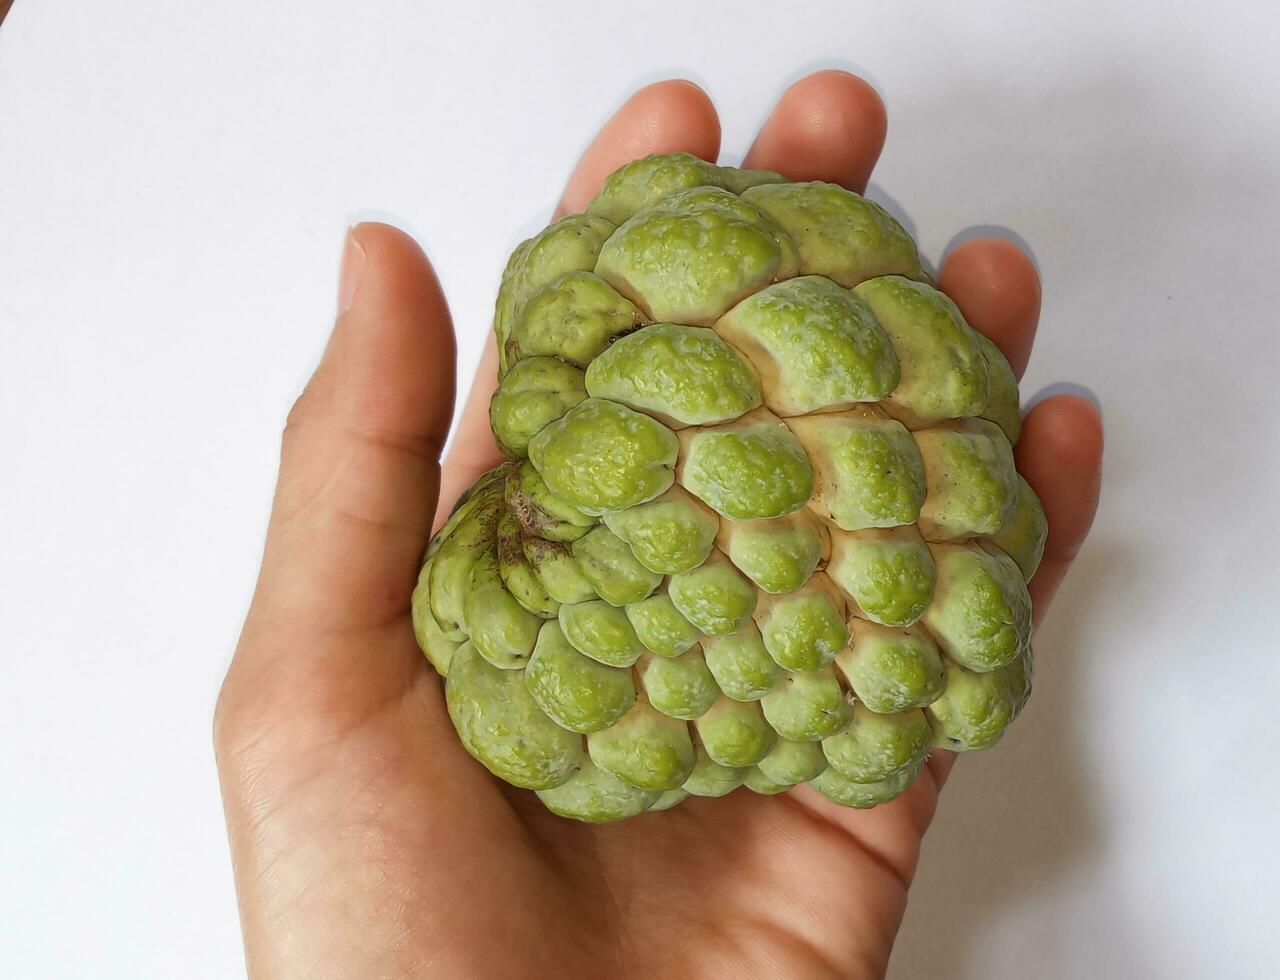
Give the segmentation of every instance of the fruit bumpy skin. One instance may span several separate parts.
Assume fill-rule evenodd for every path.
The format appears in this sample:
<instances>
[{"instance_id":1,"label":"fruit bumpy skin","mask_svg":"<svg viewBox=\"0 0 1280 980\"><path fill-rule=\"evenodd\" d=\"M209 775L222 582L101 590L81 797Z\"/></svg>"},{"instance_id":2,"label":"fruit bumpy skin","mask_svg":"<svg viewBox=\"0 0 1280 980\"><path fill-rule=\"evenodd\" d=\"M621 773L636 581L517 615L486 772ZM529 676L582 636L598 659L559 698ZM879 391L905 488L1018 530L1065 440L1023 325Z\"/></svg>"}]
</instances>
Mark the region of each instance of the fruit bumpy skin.
<instances>
[{"instance_id":1,"label":"fruit bumpy skin","mask_svg":"<svg viewBox=\"0 0 1280 980\"><path fill-rule=\"evenodd\" d=\"M843 806L873 807L906 791L934 747L968 751L995 744L1031 692L1029 581L1044 549L1045 521L1039 501L1013 465L1019 422L1017 380L998 348L967 325L958 307L928 281L911 238L880 205L835 185L715 166L684 153L641 159L616 171L585 213L564 218L515 249L504 274L493 323L500 349L500 383L490 408L494 435L509 458L469 490L428 548L413 601L415 635L444 682L450 713L465 748L499 778L534 791L552 812L587 822L616 820L739 789L772 795L804 782Z\"/></svg>"}]
</instances>

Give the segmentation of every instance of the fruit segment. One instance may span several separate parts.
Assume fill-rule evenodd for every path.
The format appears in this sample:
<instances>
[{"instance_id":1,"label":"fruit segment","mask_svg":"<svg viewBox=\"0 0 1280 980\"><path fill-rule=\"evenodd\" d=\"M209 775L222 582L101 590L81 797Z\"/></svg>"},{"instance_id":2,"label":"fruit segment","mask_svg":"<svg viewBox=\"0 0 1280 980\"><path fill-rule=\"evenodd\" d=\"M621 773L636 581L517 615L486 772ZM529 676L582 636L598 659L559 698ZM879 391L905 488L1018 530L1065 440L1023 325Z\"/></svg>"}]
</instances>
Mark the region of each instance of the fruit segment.
<instances>
[{"instance_id":1,"label":"fruit segment","mask_svg":"<svg viewBox=\"0 0 1280 980\"><path fill-rule=\"evenodd\" d=\"M533 699L546 715L561 726L575 732L587 733L611 727L630 707L637 696L630 671L612 668L582 654L568 641L557 622L544 623L525 674L526 685Z\"/></svg>"},{"instance_id":2,"label":"fruit segment","mask_svg":"<svg viewBox=\"0 0 1280 980\"><path fill-rule=\"evenodd\" d=\"M643 647L659 656L676 657L692 647L702 635L678 610L668 594L664 592L625 606L626 615Z\"/></svg>"},{"instance_id":3,"label":"fruit segment","mask_svg":"<svg viewBox=\"0 0 1280 980\"><path fill-rule=\"evenodd\" d=\"M852 708L834 670L828 667L820 670L786 674L777 688L762 698L760 704L767 721L781 737L796 741L817 741L844 730L852 721Z\"/></svg>"},{"instance_id":4,"label":"fruit segment","mask_svg":"<svg viewBox=\"0 0 1280 980\"><path fill-rule=\"evenodd\" d=\"M850 292L822 276L806 276L774 284L742 301L717 322L714 330L743 352L759 375L767 408L781 416L797 416L816 411L846 408L858 403L878 401L891 393L899 382L899 365L889 339L867 305Z\"/></svg>"},{"instance_id":5,"label":"fruit segment","mask_svg":"<svg viewBox=\"0 0 1280 980\"><path fill-rule=\"evenodd\" d=\"M1031 603L1021 572L1015 562L1001 551L968 545L935 545L931 547L938 570L937 596L925 611L923 621L948 656L961 665L980 672L995 670L1012 662L1028 642L1030 634Z\"/></svg>"},{"instance_id":6,"label":"fruit segment","mask_svg":"<svg viewBox=\"0 0 1280 980\"><path fill-rule=\"evenodd\" d=\"M494 317L494 329L499 355L499 375L505 374L511 361L506 343L525 311L526 304L540 291L567 273L593 270L601 248L617 228L614 224L598 216L581 214L567 216L520 245L512 254L503 275Z\"/></svg>"},{"instance_id":7,"label":"fruit segment","mask_svg":"<svg viewBox=\"0 0 1280 980\"><path fill-rule=\"evenodd\" d=\"M734 349L705 328L663 323L650 325L617 340L592 362L585 375L585 389L592 397L605 398L654 415L673 427L711 424L733 420L760 404L760 395L753 374Z\"/></svg>"},{"instance_id":8,"label":"fruit segment","mask_svg":"<svg viewBox=\"0 0 1280 980\"><path fill-rule=\"evenodd\" d=\"M751 521L720 520L715 540L716 546L761 590L774 594L789 592L802 586L824 558L826 547L826 529L806 511L799 511L779 518Z\"/></svg>"},{"instance_id":9,"label":"fruit segment","mask_svg":"<svg viewBox=\"0 0 1280 980\"><path fill-rule=\"evenodd\" d=\"M849 620L850 643L837 657L837 667L857 699L873 712L890 713L913 707L924 707L936 700L945 688L945 673L937 645L927 631L918 626L898 629L855 618Z\"/></svg>"},{"instance_id":10,"label":"fruit segment","mask_svg":"<svg viewBox=\"0 0 1280 980\"><path fill-rule=\"evenodd\" d=\"M813 492L813 472L802 445L786 423L766 411L759 410L734 421L718 426L684 430L680 437L679 477L681 484L724 518L744 521L773 518L794 512L807 504Z\"/></svg>"},{"instance_id":11,"label":"fruit segment","mask_svg":"<svg viewBox=\"0 0 1280 980\"><path fill-rule=\"evenodd\" d=\"M918 278L922 272L915 244L896 220L878 204L835 184L814 181L810 182L765 184L743 191L743 197L771 215L785 228L797 245L800 257L800 273L824 276L845 288L873 278L893 274Z\"/></svg>"},{"instance_id":12,"label":"fruit segment","mask_svg":"<svg viewBox=\"0 0 1280 980\"><path fill-rule=\"evenodd\" d=\"M604 524L616 535L629 545L637 561L653 572L666 575L690 570L702 564L708 557L719 530L719 522L716 515L680 487L674 486L652 501L619 511L604 514Z\"/></svg>"},{"instance_id":13,"label":"fruit segment","mask_svg":"<svg viewBox=\"0 0 1280 980\"><path fill-rule=\"evenodd\" d=\"M848 630L845 624L845 600L824 573L813 575L800 589L784 594L764 597L758 606L755 619L760 629L765 648L780 667L792 671L814 671L829 664L848 642Z\"/></svg>"},{"instance_id":14,"label":"fruit segment","mask_svg":"<svg viewBox=\"0 0 1280 980\"><path fill-rule=\"evenodd\" d=\"M830 765L845 778L862 783L879 782L922 763L932 743L933 734L925 714L917 708L885 715L873 712L861 704L853 704L852 722L845 731L825 738L822 743L823 751Z\"/></svg>"},{"instance_id":15,"label":"fruit segment","mask_svg":"<svg viewBox=\"0 0 1280 980\"><path fill-rule=\"evenodd\" d=\"M749 622L740 630L731 634L707 638L704 642L704 659L719 687L727 697L739 701L755 701L767 694L777 686L784 672L767 650L759 629L754 622Z\"/></svg>"}]
</instances>

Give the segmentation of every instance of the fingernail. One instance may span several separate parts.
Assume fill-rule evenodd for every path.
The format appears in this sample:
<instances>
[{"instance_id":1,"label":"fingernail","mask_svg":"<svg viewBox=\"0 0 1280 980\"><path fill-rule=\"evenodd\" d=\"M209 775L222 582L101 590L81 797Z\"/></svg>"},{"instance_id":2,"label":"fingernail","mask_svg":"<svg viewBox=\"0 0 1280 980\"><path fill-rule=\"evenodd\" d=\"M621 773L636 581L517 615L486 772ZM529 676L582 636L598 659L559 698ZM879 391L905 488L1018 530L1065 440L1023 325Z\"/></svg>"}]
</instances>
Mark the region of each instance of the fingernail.
<instances>
[{"instance_id":1,"label":"fingernail","mask_svg":"<svg viewBox=\"0 0 1280 980\"><path fill-rule=\"evenodd\" d=\"M344 245L339 282L338 301L338 315L346 314L357 293L365 262L365 251L353 234L353 230L348 227Z\"/></svg>"}]
</instances>

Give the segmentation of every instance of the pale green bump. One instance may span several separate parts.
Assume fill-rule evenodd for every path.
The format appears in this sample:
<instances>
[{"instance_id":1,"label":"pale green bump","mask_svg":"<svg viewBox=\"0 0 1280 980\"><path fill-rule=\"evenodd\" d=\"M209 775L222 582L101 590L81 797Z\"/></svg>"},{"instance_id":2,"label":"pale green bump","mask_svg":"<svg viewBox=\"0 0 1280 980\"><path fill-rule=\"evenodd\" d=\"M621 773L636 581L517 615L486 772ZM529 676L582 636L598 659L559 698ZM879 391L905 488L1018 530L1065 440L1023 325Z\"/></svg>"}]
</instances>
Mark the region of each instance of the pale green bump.
<instances>
[{"instance_id":1,"label":"pale green bump","mask_svg":"<svg viewBox=\"0 0 1280 980\"><path fill-rule=\"evenodd\" d=\"M779 686L760 700L765 719L781 737L797 741L817 741L844 730L852 720L852 708L831 666L819 670L785 674Z\"/></svg>"},{"instance_id":2,"label":"pale green bump","mask_svg":"<svg viewBox=\"0 0 1280 980\"><path fill-rule=\"evenodd\" d=\"M655 419L610 401L590 397L538 433L529 443L529 456L551 491L585 512L595 514L622 509L657 497L672 484L679 443L674 433Z\"/></svg>"},{"instance_id":3,"label":"pale green bump","mask_svg":"<svg viewBox=\"0 0 1280 980\"><path fill-rule=\"evenodd\" d=\"M926 709L937 746L955 751L980 750L994 745L1023 708L1030 694L1032 676L1030 647L1021 655L1004 668L982 673L970 671L953 662L946 663L947 682L944 694Z\"/></svg>"},{"instance_id":4,"label":"pale green bump","mask_svg":"<svg viewBox=\"0 0 1280 980\"><path fill-rule=\"evenodd\" d=\"M762 795L775 795L785 791L790 788L792 784L775 781L764 773L759 767L755 766L749 769L743 784L753 792Z\"/></svg>"},{"instance_id":5,"label":"pale green bump","mask_svg":"<svg viewBox=\"0 0 1280 980\"><path fill-rule=\"evenodd\" d=\"M601 598L617 607L649 597L661 582L662 576L644 567L635 557L629 545L606 527L601 525L573 543L570 548L583 574Z\"/></svg>"},{"instance_id":6,"label":"pale green bump","mask_svg":"<svg viewBox=\"0 0 1280 980\"><path fill-rule=\"evenodd\" d=\"M1014 508L1005 523L991 538L991 543L1008 555L1017 563L1025 581L1029 582L1034 575L1042 558L1047 537L1047 521L1039 498L1026 480L1019 475L1017 479L1018 488Z\"/></svg>"},{"instance_id":7,"label":"pale green bump","mask_svg":"<svg viewBox=\"0 0 1280 980\"><path fill-rule=\"evenodd\" d=\"M523 541L524 556L535 573L548 596L558 604L579 603L596 598L597 594L591 583L583 574L580 566L567 545L534 537L526 537Z\"/></svg>"},{"instance_id":8,"label":"pale green bump","mask_svg":"<svg viewBox=\"0 0 1280 980\"><path fill-rule=\"evenodd\" d=\"M545 355L556 357L585 369L615 338L630 332L647 322L642 312L601 278L590 272L578 271L563 276L544 287L530 298L507 344L508 359L513 366L519 359Z\"/></svg>"},{"instance_id":9,"label":"pale green bump","mask_svg":"<svg viewBox=\"0 0 1280 980\"><path fill-rule=\"evenodd\" d=\"M612 667L630 667L645 651L623 610L599 599L579 603L562 605L559 610L558 621L564 635L576 649L591 659Z\"/></svg>"},{"instance_id":10,"label":"pale green bump","mask_svg":"<svg viewBox=\"0 0 1280 980\"><path fill-rule=\"evenodd\" d=\"M855 293L869 304L893 344L901 369L901 379L893 394L881 404L891 413L912 428L947 419L980 415L987 403L989 388L986 358L956 305L946 295L929 285L897 276L885 276L857 285Z\"/></svg>"},{"instance_id":11,"label":"pale green bump","mask_svg":"<svg viewBox=\"0 0 1280 980\"><path fill-rule=\"evenodd\" d=\"M649 703L658 711L673 718L692 720L705 713L721 693L705 663L701 649L694 647L678 657L668 658L653 656L643 656L637 666L637 672Z\"/></svg>"},{"instance_id":12,"label":"pale green bump","mask_svg":"<svg viewBox=\"0 0 1280 980\"><path fill-rule=\"evenodd\" d=\"M794 278L798 273L799 258L794 243L783 227L770 214L736 194L717 187L686 188L668 195L655 205L655 209L688 213L715 213L763 230L769 234L778 245L781 255L780 265L775 278L782 280Z\"/></svg>"},{"instance_id":13,"label":"pale green bump","mask_svg":"<svg viewBox=\"0 0 1280 980\"><path fill-rule=\"evenodd\" d=\"M543 621L521 606L506 588L499 571L496 545L477 557L473 565L464 599L464 620L471 641L477 651L494 666L505 669L521 668L527 662Z\"/></svg>"},{"instance_id":14,"label":"pale green bump","mask_svg":"<svg viewBox=\"0 0 1280 980\"><path fill-rule=\"evenodd\" d=\"M853 603L855 613L875 622L891 626L909 626L921 617L934 594L935 584L934 561L929 548L913 525L895 528L869 529L855 532L833 531L831 535L831 558L827 570L830 577Z\"/></svg>"},{"instance_id":15,"label":"pale green bump","mask_svg":"<svg viewBox=\"0 0 1280 980\"><path fill-rule=\"evenodd\" d=\"M716 542L732 563L765 592L773 594L792 591L803 585L814 571L822 558L823 544L821 526L806 509L777 518L754 521L721 520Z\"/></svg>"},{"instance_id":16,"label":"pale green bump","mask_svg":"<svg viewBox=\"0 0 1280 980\"><path fill-rule=\"evenodd\" d=\"M523 537L518 519L511 510L504 510L499 520L497 535L497 549L500 575L505 586L520 605L531 613L543 619L556 617L560 603L548 594L534 568L525 556Z\"/></svg>"},{"instance_id":17,"label":"pale green bump","mask_svg":"<svg viewBox=\"0 0 1280 980\"><path fill-rule=\"evenodd\" d=\"M747 773L746 767L732 767L719 764L710 757L699 743L696 747L696 760L694 768L682 788L692 795L706 797L722 797L742 785Z\"/></svg>"},{"instance_id":18,"label":"pale green bump","mask_svg":"<svg viewBox=\"0 0 1280 980\"><path fill-rule=\"evenodd\" d=\"M775 223L725 190L702 188L668 195L651 208L634 215L618 228L602 248L594 271L647 313L655 321L709 326L736 302L779 276L794 274L794 247L779 232Z\"/></svg>"},{"instance_id":19,"label":"pale green bump","mask_svg":"<svg viewBox=\"0 0 1280 980\"><path fill-rule=\"evenodd\" d=\"M719 699L701 716L693 722L700 741L708 756L722 766L737 768L755 765L768 753L776 741L777 734L766 720L758 702L740 702L725 697Z\"/></svg>"},{"instance_id":20,"label":"pale green bump","mask_svg":"<svg viewBox=\"0 0 1280 980\"><path fill-rule=\"evenodd\" d=\"M606 729L587 735L588 751L593 762L629 783L643 789L663 791L678 788L687 780L695 765L695 753L686 723L662 714L643 701L637 701L617 723Z\"/></svg>"},{"instance_id":21,"label":"pale green bump","mask_svg":"<svg viewBox=\"0 0 1280 980\"><path fill-rule=\"evenodd\" d=\"M918 431L914 435L923 461L928 491L918 522L922 533L930 541L945 541L995 533L1005 525L1015 508L1018 494L1018 479L1010 444L997 425L982 419L968 419Z\"/></svg>"},{"instance_id":22,"label":"pale green bump","mask_svg":"<svg viewBox=\"0 0 1280 980\"><path fill-rule=\"evenodd\" d=\"M683 430L680 434L681 454L680 472L681 484L722 516L735 520L751 520L773 518L796 511L807 503L813 491L813 474L802 446L786 425L767 413L757 411L734 422L715 427Z\"/></svg>"},{"instance_id":23,"label":"pale green bump","mask_svg":"<svg viewBox=\"0 0 1280 980\"><path fill-rule=\"evenodd\" d=\"M937 590L934 600L924 614L923 622L949 657L970 670L991 671L1012 663L1029 641L1031 629L1031 601L1021 572L1014 560L997 549L987 550L972 544L959 545L933 545L932 550L937 569Z\"/></svg>"},{"instance_id":24,"label":"pale green bump","mask_svg":"<svg viewBox=\"0 0 1280 980\"><path fill-rule=\"evenodd\" d=\"M787 230L799 250L801 274L823 275L847 288L872 277L894 274L915 277L922 273L915 244L899 223L878 204L835 184L815 181L762 185L743 191L743 197L769 213Z\"/></svg>"},{"instance_id":25,"label":"pale green bump","mask_svg":"<svg viewBox=\"0 0 1280 980\"><path fill-rule=\"evenodd\" d=\"M837 656L836 664L859 700L875 713L890 713L928 705L942 693L945 683L943 664L936 644L927 632L917 626L900 629L884 626L862 619L850 619L849 626L851 638L848 647Z\"/></svg>"},{"instance_id":26,"label":"pale green bump","mask_svg":"<svg viewBox=\"0 0 1280 980\"><path fill-rule=\"evenodd\" d=\"M531 461L525 459L515 466L505 484L505 499L507 510L514 515L526 533L549 541L570 542L580 537L598 522L598 518L585 513L567 501L555 495L546 484Z\"/></svg>"},{"instance_id":27,"label":"pale green bump","mask_svg":"<svg viewBox=\"0 0 1280 980\"><path fill-rule=\"evenodd\" d=\"M481 503L495 494L501 495L503 487L517 465L504 462L481 476L458 499L444 525L437 531L428 544L424 560L432 558L453 534L455 530Z\"/></svg>"},{"instance_id":28,"label":"pale green bump","mask_svg":"<svg viewBox=\"0 0 1280 980\"><path fill-rule=\"evenodd\" d=\"M765 646L772 658L787 671L813 671L830 664L847 643L849 636L845 621L844 601L825 574L817 573L799 590L779 595L763 597L754 616Z\"/></svg>"},{"instance_id":29,"label":"pale green bump","mask_svg":"<svg viewBox=\"0 0 1280 980\"><path fill-rule=\"evenodd\" d=\"M575 271L588 271L594 268L602 245L615 229L615 224L598 216L575 214L554 223L515 249L504 272L495 309L494 326L500 362L500 375L509 368L507 343L521 316L528 301L538 290L567 273Z\"/></svg>"},{"instance_id":30,"label":"pale green bump","mask_svg":"<svg viewBox=\"0 0 1280 980\"><path fill-rule=\"evenodd\" d=\"M618 720L635 701L636 693L630 671L606 666L582 654L569 643L557 621L550 621L543 625L525 672L525 682L534 700L548 717L563 727L576 732L587 733L607 728Z\"/></svg>"},{"instance_id":31,"label":"pale green bump","mask_svg":"<svg viewBox=\"0 0 1280 980\"><path fill-rule=\"evenodd\" d=\"M671 193L682 189L706 186L726 186L722 168L684 152L669 154L654 154L627 164L612 173L587 208L587 213L601 216L616 224L622 224L638 212L651 206ZM749 171L743 173L761 173Z\"/></svg>"},{"instance_id":32,"label":"pale green bump","mask_svg":"<svg viewBox=\"0 0 1280 980\"><path fill-rule=\"evenodd\" d=\"M899 382L899 366L889 339L866 304L849 291L821 276L807 276L773 284L739 303L717 322L714 329L747 357L760 377L767 408L782 416L799 415L821 409L843 408L861 402L874 402L889 395Z\"/></svg>"},{"instance_id":33,"label":"pale green bump","mask_svg":"<svg viewBox=\"0 0 1280 980\"><path fill-rule=\"evenodd\" d=\"M1017 379L1008 361L998 347L984 335L974 329L974 337L986 363L988 378L988 398L980 416L998 425L1004 433L1011 445L1015 445L1019 437L1021 425L1020 400Z\"/></svg>"},{"instance_id":34,"label":"pale green bump","mask_svg":"<svg viewBox=\"0 0 1280 980\"><path fill-rule=\"evenodd\" d=\"M691 795L688 791L682 788L662 792L656 801L647 808L647 812L659 812L671 809L679 805Z\"/></svg>"},{"instance_id":35,"label":"pale green bump","mask_svg":"<svg viewBox=\"0 0 1280 980\"><path fill-rule=\"evenodd\" d=\"M731 633L743 626L755 610L758 595L748 580L719 552L713 552L707 561L697 568L671 576L668 585L668 593L677 610L700 632L713 636Z\"/></svg>"},{"instance_id":36,"label":"pale green bump","mask_svg":"<svg viewBox=\"0 0 1280 980\"><path fill-rule=\"evenodd\" d=\"M676 657L688 650L700 639L701 633L678 611L667 592L661 592L638 602L629 604L625 608L625 612L641 643L648 650L662 657Z\"/></svg>"},{"instance_id":37,"label":"pale green bump","mask_svg":"<svg viewBox=\"0 0 1280 980\"><path fill-rule=\"evenodd\" d=\"M411 602L412 621L417 642L431 664L442 677L447 676L450 662L460 642L447 638L431 612L430 603L429 580L431 560L429 559L421 570L417 584L413 592Z\"/></svg>"},{"instance_id":38,"label":"pale green bump","mask_svg":"<svg viewBox=\"0 0 1280 980\"><path fill-rule=\"evenodd\" d=\"M779 739L769 753L755 767L766 777L774 782L789 786L812 780L827 768L828 763L820 742L807 742Z\"/></svg>"},{"instance_id":39,"label":"pale green bump","mask_svg":"<svg viewBox=\"0 0 1280 980\"><path fill-rule=\"evenodd\" d=\"M879 782L859 782L842 775L831 766L809 784L829 799L842 806L867 809L889 802L901 795L911 786L919 775L921 767L904 769Z\"/></svg>"},{"instance_id":40,"label":"pale green bump","mask_svg":"<svg viewBox=\"0 0 1280 980\"><path fill-rule=\"evenodd\" d=\"M871 409L859 409L836 415L820 415L790 420L790 426L808 454L814 473L815 489L811 507L842 529L851 531L877 527L893 527L915 523L927 496L924 467L914 438L902 424Z\"/></svg>"},{"instance_id":41,"label":"pale green bump","mask_svg":"<svg viewBox=\"0 0 1280 980\"><path fill-rule=\"evenodd\" d=\"M637 409L649 411L682 425L703 425L733 420L762 403L753 373L733 349L709 329L658 322L619 339L593 361L586 372L586 390L594 397L606 398Z\"/></svg>"},{"instance_id":42,"label":"pale green bump","mask_svg":"<svg viewBox=\"0 0 1280 980\"><path fill-rule=\"evenodd\" d=\"M535 357L516 362L504 376L490 403L491 428L499 445L508 455L518 457L525 455L530 440L548 424L558 419L587 397L582 371L553 357Z\"/></svg>"},{"instance_id":43,"label":"pale green bump","mask_svg":"<svg viewBox=\"0 0 1280 980\"><path fill-rule=\"evenodd\" d=\"M664 575L685 571L700 565L710 553L719 527L719 520L713 512L677 485L672 485L665 493L651 501L621 511L607 512L602 520L611 531L629 544L637 560L648 569Z\"/></svg>"},{"instance_id":44,"label":"pale green bump","mask_svg":"<svg viewBox=\"0 0 1280 980\"><path fill-rule=\"evenodd\" d=\"M554 788L538 791L537 795L548 810L560 816L590 823L612 822L636 815L654 807L662 794L656 791L642 789L624 781L592 763L590 759L584 759L581 769L566 782Z\"/></svg>"},{"instance_id":45,"label":"pale green bump","mask_svg":"<svg viewBox=\"0 0 1280 980\"><path fill-rule=\"evenodd\" d=\"M845 731L822 740L822 748L830 766L849 779L864 783L881 781L901 771L918 767L926 757L933 742L933 734L924 712L916 708L889 714L875 713L861 703L853 703L853 723Z\"/></svg>"},{"instance_id":46,"label":"pale green bump","mask_svg":"<svg viewBox=\"0 0 1280 980\"><path fill-rule=\"evenodd\" d=\"M470 643L464 643L454 652L445 686L447 709L461 741L468 752L499 778L523 788L548 789L564 783L585 762L581 737L555 723L538 706L526 688L522 671L498 669L481 657Z\"/></svg>"},{"instance_id":47,"label":"pale green bump","mask_svg":"<svg viewBox=\"0 0 1280 980\"><path fill-rule=\"evenodd\" d=\"M726 635L706 638L703 642L704 660L721 690L730 698L739 701L756 701L777 686L784 673L767 651L758 628L753 621L748 621L741 630Z\"/></svg>"},{"instance_id":48,"label":"pale green bump","mask_svg":"<svg viewBox=\"0 0 1280 980\"><path fill-rule=\"evenodd\" d=\"M474 563L493 548L502 500L500 484L493 484L467 502L464 515L445 537L432 556L428 582L431 610L445 637L458 643L466 638L464 603Z\"/></svg>"}]
</instances>

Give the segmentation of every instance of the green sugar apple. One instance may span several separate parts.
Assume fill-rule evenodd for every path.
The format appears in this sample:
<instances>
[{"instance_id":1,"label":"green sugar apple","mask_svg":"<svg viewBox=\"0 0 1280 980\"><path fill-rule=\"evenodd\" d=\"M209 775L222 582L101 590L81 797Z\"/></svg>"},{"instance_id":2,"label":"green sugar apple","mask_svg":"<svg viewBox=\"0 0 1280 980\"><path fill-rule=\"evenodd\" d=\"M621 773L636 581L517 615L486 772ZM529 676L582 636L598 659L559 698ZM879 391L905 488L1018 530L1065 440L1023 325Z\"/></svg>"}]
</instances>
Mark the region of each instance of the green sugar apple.
<instances>
[{"instance_id":1,"label":"green sugar apple","mask_svg":"<svg viewBox=\"0 0 1280 980\"><path fill-rule=\"evenodd\" d=\"M716 166L684 153L637 160L614 173L585 212L559 220L515 249L503 276L494 319L501 379L491 403L492 430L508 459L471 487L429 546L412 603L416 638L444 682L448 710L464 748L500 779L534 791L552 812L583 821L610 821L739 788L769 795L805 782L843 806L872 807L906 791L934 747L966 751L992 746L1026 703L1032 678L1030 580L1043 550L1047 526L1038 499L1013 464L1020 423L1017 382L1006 359L929 280L910 236L880 205L836 185Z\"/></svg>"}]
</instances>

